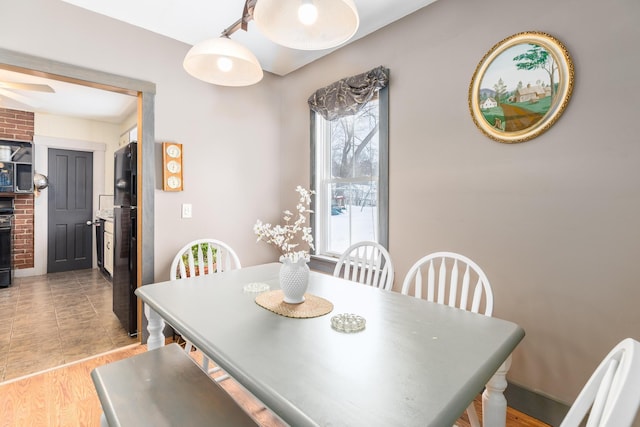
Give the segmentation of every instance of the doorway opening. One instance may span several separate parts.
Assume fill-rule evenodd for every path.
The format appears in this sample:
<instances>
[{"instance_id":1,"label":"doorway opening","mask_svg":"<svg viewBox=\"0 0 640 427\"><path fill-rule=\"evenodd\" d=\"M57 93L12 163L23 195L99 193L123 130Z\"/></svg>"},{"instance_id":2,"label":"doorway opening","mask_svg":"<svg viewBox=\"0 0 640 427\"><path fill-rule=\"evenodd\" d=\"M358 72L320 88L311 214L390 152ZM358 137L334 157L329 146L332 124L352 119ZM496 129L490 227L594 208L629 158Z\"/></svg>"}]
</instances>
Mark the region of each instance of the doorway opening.
<instances>
[{"instance_id":1,"label":"doorway opening","mask_svg":"<svg viewBox=\"0 0 640 427\"><path fill-rule=\"evenodd\" d=\"M71 65L7 50L0 48L0 69L22 73L118 93L135 96L137 100L137 119L136 123L139 149L138 157L139 169L145 171L138 181L138 191L141 195L139 203L139 214L137 219L141 237L137 245L138 259L145 260L137 266L136 279L137 286L153 282L153 230L154 224L152 211L153 207L155 171L154 152L154 108L155 84L99 71ZM147 323L143 318L140 303L138 306L138 330L143 331L140 337L146 342L145 328ZM99 163L99 155L104 165L105 150L94 149L94 165ZM71 148L68 141L63 140L55 142L63 146L57 148ZM97 269L79 270L78 274L89 273L93 274ZM34 241L43 232L35 227L34 232ZM47 144L35 145L36 150L42 149L47 150ZM34 251L42 250L43 245L35 243ZM25 274L24 281L31 281L28 272L20 272ZM69 294L65 300L72 304L73 298ZM86 328L84 334L93 334L92 329ZM42 142L36 134L34 138L36 144ZM35 215L41 216L40 212L35 209ZM38 371L39 366L34 366L34 372ZM34 252L34 257L38 259L38 254ZM36 217L36 226L40 221ZM37 311L31 313L37 316ZM93 209L97 209L95 202Z\"/></svg>"}]
</instances>

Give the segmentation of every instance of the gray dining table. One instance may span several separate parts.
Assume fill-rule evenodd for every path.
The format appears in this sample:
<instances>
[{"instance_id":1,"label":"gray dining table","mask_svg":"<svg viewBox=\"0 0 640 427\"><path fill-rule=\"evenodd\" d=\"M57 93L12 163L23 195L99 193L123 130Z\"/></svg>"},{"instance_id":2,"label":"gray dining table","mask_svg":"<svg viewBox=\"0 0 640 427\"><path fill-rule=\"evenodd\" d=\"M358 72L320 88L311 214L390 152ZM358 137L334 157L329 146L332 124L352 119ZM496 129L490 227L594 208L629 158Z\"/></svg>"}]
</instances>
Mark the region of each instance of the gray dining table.
<instances>
[{"instance_id":1,"label":"gray dining table","mask_svg":"<svg viewBox=\"0 0 640 427\"><path fill-rule=\"evenodd\" d=\"M334 306L329 314L312 318L291 318L277 314L258 305L255 300L258 294L244 291L247 284L261 283L278 290L279 263L271 263L205 276L146 285L137 289L136 294L144 303L148 319L149 349L164 345L163 327L165 322L172 326L287 423L292 426L452 426L488 382L484 403L485 427L504 426L506 403L502 394L504 388L505 362L524 335L522 328L512 322L476 314L315 272L310 272L308 293L328 301ZM357 314L367 321L363 331L352 333L340 332L332 328L330 317L345 313Z\"/></svg>"}]
</instances>

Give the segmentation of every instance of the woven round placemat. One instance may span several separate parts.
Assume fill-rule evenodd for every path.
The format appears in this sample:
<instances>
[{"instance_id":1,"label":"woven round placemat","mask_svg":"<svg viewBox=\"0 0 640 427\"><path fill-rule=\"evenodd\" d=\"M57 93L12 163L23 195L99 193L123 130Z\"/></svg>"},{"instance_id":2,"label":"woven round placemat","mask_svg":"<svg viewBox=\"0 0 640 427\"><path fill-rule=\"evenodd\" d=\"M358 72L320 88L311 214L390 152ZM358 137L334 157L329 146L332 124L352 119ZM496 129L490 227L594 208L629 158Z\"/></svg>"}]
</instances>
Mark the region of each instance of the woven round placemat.
<instances>
[{"instance_id":1,"label":"woven round placemat","mask_svg":"<svg viewBox=\"0 0 640 427\"><path fill-rule=\"evenodd\" d=\"M333 304L329 301L323 298L308 293L304 293L305 301L299 304L291 304L283 302L283 294L282 290L271 290L273 291L264 292L256 297L255 302L262 307L277 314L287 317L296 318L309 318L318 317L327 314L333 310Z\"/></svg>"}]
</instances>

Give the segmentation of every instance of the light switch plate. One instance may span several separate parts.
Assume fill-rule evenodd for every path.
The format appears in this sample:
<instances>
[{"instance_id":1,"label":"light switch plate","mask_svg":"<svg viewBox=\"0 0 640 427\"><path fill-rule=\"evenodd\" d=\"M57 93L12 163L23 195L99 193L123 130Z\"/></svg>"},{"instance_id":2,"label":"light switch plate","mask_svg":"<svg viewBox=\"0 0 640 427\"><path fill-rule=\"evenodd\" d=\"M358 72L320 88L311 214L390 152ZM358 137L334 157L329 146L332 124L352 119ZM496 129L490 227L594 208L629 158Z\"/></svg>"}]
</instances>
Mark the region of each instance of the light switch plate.
<instances>
[{"instance_id":1,"label":"light switch plate","mask_svg":"<svg viewBox=\"0 0 640 427\"><path fill-rule=\"evenodd\" d=\"M192 218L192 204L182 204L182 218Z\"/></svg>"}]
</instances>

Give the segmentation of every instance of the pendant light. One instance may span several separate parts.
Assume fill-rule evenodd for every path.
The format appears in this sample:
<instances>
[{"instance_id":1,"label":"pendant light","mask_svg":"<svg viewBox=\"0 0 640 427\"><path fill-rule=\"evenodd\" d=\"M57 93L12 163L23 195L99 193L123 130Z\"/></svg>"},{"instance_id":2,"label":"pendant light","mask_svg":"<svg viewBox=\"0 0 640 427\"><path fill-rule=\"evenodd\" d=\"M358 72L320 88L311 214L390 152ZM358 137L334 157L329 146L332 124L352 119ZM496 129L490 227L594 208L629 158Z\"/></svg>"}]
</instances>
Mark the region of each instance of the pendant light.
<instances>
[{"instance_id":1,"label":"pendant light","mask_svg":"<svg viewBox=\"0 0 640 427\"><path fill-rule=\"evenodd\" d=\"M247 86L259 82L263 76L263 71L255 55L247 48L229 38L231 34L239 29L247 31L249 21L254 20L259 30L274 43L287 47L300 50L318 50L331 48L339 45L350 39L358 29L359 21L357 10L352 0L245 0L242 17L222 32L221 37L205 40L193 46L187 54L183 62L184 69L195 78L214 84L226 86Z\"/></svg>"},{"instance_id":2,"label":"pendant light","mask_svg":"<svg viewBox=\"0 0 640 427\"><path fill-rule=\"evenodd\" d=\"M229 36L239 29L247 31L249 22L252 18L252 13L256 0L246 0L241 18L223 31L220 37L203 41L193 46L187 54L183 62L184 69L191 75L201 80L218 85L227 86L247 86L259 82L263 76L263 71L259 62L253 53L243 45L230 39Z\"/></svg>"},{"instance_id":3,"label":"pendant light","mask_svg":"<svg viewBox=\"0 0 640 427\"><path fill-rule=\"evenodd\" d=\"M263 76L263 71L256 57L249 49L225 36L205 40L193 46L187 54L183 62L184 69L191 75L203 81L222 86L247 86L259 82Z\"/></svg>"},{"instance_id":4,"label":"pendant light","mask_svg":"<svg viewBox=\"0 0 640 427\"><path fill-rule=\"evenodd\" d=\"M253 12L253 18L259 30L268 38L275 43L287 47L300 50L318 50L331 48L339 45L350 39L358 29L359 21L357 10L352 0L257 0Z\"/></svg>"}]
</instances>

